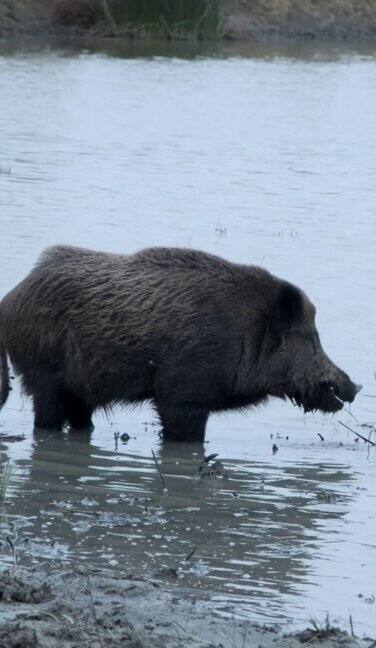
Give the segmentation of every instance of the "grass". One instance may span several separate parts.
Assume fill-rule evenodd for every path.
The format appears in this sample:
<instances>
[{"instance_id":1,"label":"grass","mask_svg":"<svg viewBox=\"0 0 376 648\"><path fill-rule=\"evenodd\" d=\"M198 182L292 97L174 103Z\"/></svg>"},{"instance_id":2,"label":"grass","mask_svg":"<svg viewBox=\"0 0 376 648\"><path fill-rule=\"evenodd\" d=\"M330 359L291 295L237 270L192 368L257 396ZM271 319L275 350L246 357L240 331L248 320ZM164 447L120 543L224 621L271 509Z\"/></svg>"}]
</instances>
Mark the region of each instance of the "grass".
<instances>
[{"instance_id":1,"label":"grass","mask_svg":"<svg viewBox=\"0 0 376 648\"><path fill-rule=\"evenodd\" d=\"M121 0L58 0L55 16L58 22L69 25L80 25L86 27L103 28L113 35L126 33L143 36L147 35L155 38L174 39L193 39L214 38L219 37L224 5L229 0L129 0L125 2Z\"/></svg>"},{"instance_id":2,"label":"grass","mask_svg":"<svg viewBox=\"0 0 376 648\"><path fill-rule=\"evenodd\" d=\"M318 622L315 618L308 619L311 627L295 635L303 645L310 644L317 641L323 641L329 639L338 639L338 642L347 642L349 637L346 631L344 631L337 627L332 626L330 619L328 612L324 623ZM353 629L352 619L350 615L351 623L351 636L354 636Z\"/></svg>"},{"instance_id":3,"label":"grass","mask_svg":"<svg viewBox=\"0 0 376 648\"><path fill-rule=\"evenodd\" d=\"M193 38L198 39L208 37L217 37L220 29L221 15L221 3L213 0L128 0L127 3L113 2L113 15L115 22L128 25L133 29L146 30L155 36L161 36L165 38Z\"/></svg>"},{"instance_id":4,"label":"grass","mask_svg":"<svg viewBox=\"0 0 376 648\"><path fill-rule=\"evenodd\" d=\"M61 26L77 28L79 33L86 29L102 36L132 36L173 39L234 38L248 38L253 35L260 37L282 35L289 38L312 38L318 36L331 39L341 39L345 37L374 38L376 27L376 13L373 0L269 0L262 2L251 0L0 0L0 34L38 34L59 32Z\"/></svg>"}]
</instances>

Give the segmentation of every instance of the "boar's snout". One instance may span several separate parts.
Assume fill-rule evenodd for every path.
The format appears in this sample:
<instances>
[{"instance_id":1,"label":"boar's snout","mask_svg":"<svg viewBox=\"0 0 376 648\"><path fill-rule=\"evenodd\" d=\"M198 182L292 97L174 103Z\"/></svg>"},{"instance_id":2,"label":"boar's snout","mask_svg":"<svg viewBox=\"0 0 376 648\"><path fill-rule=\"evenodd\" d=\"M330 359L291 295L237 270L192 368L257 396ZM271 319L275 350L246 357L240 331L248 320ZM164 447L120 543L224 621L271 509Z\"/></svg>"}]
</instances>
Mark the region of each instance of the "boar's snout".
<instances>
[{"instance_id":1,"label":"boar's snout","mask_svg":"<svg viewBox=\"0 0 376 648\"><path fill-rule=\"evenodd\" d=\"M281 288L273 306L271 322L265 337L271 371L275 380L269 392L273 396L290 398L292 402L308 411L320 410L325 413L333 413L342 409L345 402L352 402L362 386L353 383L348 375L333 363L323 350L315 323L315 308L306 295L290 284L284 283Z\"/></svg>"},{"instance_id":2,"label":"boar's snout","mask_svg":"<svg viewBox=\"0 0 376 648\"><path fill-rule=\"evenodd\" d=\"M348 375L336 367L335 370L330 372L330 377L319 383L318 387L304 399L303 404L305 410L310 411L318 409L326 413L333 413L342 409L345 402L352 403L357 394L361 389L363 385L358 385L352 382Z\"/></svg>"},{"instance_id":3,"label":"boar's snout","mask_svg":"<svg viewBox=\"0 0 376 648\"><path fill-rule=\"evenodd\" d=\"M343 380L340 384L338 388L335 392L338 397L343 401L349 402L353 402L358 392L362 389L362 385L358 385L352 382L349 377L345 375Z\"/></svg>"}]
</instances>

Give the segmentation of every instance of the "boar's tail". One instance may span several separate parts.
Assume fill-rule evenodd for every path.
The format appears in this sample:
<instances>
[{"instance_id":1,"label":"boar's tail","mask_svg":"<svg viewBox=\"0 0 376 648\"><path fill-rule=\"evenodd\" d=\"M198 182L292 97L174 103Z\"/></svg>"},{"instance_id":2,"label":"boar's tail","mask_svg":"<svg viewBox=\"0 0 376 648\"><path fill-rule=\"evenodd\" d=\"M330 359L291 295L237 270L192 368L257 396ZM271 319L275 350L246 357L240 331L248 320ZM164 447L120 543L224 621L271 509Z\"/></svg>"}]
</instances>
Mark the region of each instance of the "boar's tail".
<instances>
[{"instance_id":1,"label":"boar's tail","mask_svg":"<svg viewBox=\"0 0 376 648\"><path fill-rule=\"evenodd\" d=\"M9 378L9 373L7 357L6 349L4 343L1 338L1 332L0 335L0 409L2 408L6 401L8 397L10 389Z\"/></svg>"}]
</instances>

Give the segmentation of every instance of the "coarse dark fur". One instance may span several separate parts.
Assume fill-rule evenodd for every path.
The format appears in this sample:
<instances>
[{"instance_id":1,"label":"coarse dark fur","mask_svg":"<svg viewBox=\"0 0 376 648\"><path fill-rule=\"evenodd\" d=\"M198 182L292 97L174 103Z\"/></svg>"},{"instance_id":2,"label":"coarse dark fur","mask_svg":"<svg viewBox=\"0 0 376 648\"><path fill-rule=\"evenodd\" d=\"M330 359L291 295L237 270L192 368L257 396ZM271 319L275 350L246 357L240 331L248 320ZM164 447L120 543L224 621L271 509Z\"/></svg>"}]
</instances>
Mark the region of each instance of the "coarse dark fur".
<instances>
[{"instance_id":1,"label":"coarse dark fur","mask_svg":"<svg viewBox=\"0 0 376 648\"><path fill-rule=\"evenodd\" d=\"M90 428L93 411L117 403L154 402L166 435L181 440L203 439L208 416L212 412L255 405L271 396L288 397L306 410L338 411L345 401L353 401L358 389L346 374L333 364L323 351L314 322L315 308L302 291L259 267L235 264L203 252L176 248L155 248L124 256L58 245L45 251L31 273L3 299L0 305L0 405L4 404L8 395L9 381L6 353L22 380L24 389L33 399L36 428L60 428L67 423L76 428Z\"/></svg>"}]
</instances>

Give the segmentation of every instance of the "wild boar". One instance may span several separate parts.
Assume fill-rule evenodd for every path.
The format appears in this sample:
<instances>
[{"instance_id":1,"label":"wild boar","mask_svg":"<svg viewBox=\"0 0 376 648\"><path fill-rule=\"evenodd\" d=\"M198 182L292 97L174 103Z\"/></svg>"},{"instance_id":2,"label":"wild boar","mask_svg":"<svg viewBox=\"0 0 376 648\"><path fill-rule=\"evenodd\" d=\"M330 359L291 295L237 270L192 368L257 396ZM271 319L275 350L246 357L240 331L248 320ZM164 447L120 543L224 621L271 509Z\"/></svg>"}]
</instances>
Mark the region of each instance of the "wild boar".
<instances>
[{"instance_id":1,"label":"wild boar","mask_svg":"<svg viewBox=\"0 0 376 648\"><path fill-rule=\"evenodd\" d=\"M330 360L323 350L315 324L315 308L303 291L257 266L236 264L201 251L175 248L150 248L128 256L105 253L66 246L56 246L45 251L30 274L0 302L1 406L5 403L9 391L8 355L16 373L21 376L24 390L33 400L36 429L61 428L66 424L79 429L90 428L93 411L117 404L153 403L166 436L182 441L203 440L209 413L254 406L273 396L289 400L308 411L337 412L345 401L352 402L360 388Z\"/></svg>"}]
</instances>

